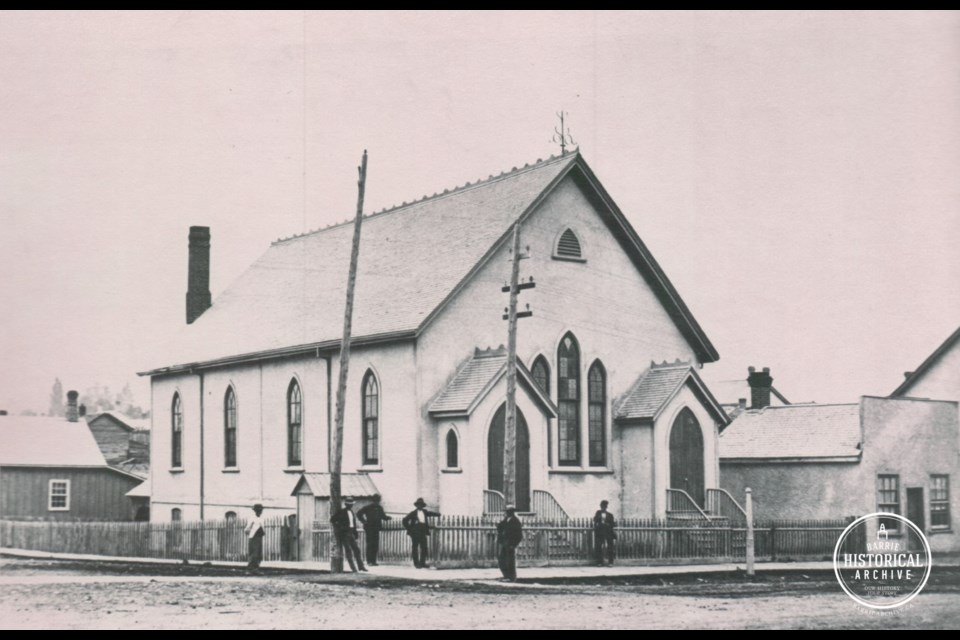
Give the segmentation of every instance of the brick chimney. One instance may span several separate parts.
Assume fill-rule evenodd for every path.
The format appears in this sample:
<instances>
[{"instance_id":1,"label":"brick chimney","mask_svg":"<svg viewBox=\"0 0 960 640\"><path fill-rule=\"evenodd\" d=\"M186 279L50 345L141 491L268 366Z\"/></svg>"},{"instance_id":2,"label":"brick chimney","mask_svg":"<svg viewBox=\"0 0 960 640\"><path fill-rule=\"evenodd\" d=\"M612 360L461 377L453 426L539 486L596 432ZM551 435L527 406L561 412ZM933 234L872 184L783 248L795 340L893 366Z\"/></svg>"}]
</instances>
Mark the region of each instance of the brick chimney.
<instances>
[{"instance_id":1,"label":"brick chimney","mask_svg":"<svg viewBox=\"0 0 960 640\"><path fill-rule=\"evenodd\" d=\"M78 408L78 416L82 418L86 416L87 409L85 404L80 404Z\"/></svg>"},{"instance_id":2,"label":"brick chimney","mask_svg":"<svg viewBox=\"0 0 960 640\"><path fill-rule=\"evenodd\" d=\"M66 420L70 422L78 422L79 417L78 414L78 392L74 390L71 390L67 392Z\"/></svg>"},{"instance_id":3,"label":"brick chimney","mask_svg":"<svg viewBox=\"0 0 960 640\"><path fill-rule=\"evenodd\" d=\"M189 233L188 282L188 290L186 294L186 324L191 324L204 312L211 306L211 294L209 290L210 255L210 227L196 226L191 226Z\"/></svg>"},{"instance_id":4,"label":"brick chimney","mask_svg":"<svg viewBox=\"0 0 960 640\"><path fill-rule=\"evenodd\" d=\"M747 381L751 388L751 409L761 409L770 405L771 390L773 379L770 375L770 368L764 367L761 372L757 372L754 366L748 368L749 375Z\"/></svg>"}]
</instances>

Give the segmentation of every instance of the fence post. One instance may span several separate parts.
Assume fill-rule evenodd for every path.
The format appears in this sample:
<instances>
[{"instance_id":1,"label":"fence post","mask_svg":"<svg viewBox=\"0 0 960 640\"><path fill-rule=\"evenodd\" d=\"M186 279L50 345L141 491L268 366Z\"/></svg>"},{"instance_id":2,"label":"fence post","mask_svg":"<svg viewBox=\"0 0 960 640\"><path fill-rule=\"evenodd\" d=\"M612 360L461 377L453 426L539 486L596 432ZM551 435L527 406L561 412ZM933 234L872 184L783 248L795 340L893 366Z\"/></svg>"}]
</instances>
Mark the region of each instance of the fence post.
<instances>
[{"instance_id":1,"label":"fence post","mask_svg":"<svg viewBox=\"0 0 960 640\"><path fill-rule=\"evenodd\" d=\"M745 550L746 556L746 571L748 576L755 576L755 541L754 532L753 509L752 492L750 488L746 488L746 546Z\"/></svg>"}]
</instances>

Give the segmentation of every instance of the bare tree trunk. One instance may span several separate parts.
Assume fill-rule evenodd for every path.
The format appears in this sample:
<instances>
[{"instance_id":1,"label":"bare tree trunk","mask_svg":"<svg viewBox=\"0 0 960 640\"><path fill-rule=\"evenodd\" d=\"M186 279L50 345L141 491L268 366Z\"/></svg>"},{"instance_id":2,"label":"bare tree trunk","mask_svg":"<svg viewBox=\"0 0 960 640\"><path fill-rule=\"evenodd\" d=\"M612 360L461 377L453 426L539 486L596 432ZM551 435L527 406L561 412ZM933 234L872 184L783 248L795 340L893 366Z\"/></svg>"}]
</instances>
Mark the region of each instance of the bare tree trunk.
<instances>
[{"instance_id":1,"label":"bare tree trunk","mask_svg":"<svg viewBox=\"0 0 960 640\"><path fill-rule=\"evenodd\" d=\"M367 160L367 153L365 149L359 169L358 196L345 305L343 337L341 342L339 377L337 389L335 423L330 464L330 511L331 517L341 506L341 481L343 428L347 380L349 365L353 303L360 243ZM335 534L331 535L331 573L343 573L343 554L340 542Z\"/></svg>"}]
</instances>

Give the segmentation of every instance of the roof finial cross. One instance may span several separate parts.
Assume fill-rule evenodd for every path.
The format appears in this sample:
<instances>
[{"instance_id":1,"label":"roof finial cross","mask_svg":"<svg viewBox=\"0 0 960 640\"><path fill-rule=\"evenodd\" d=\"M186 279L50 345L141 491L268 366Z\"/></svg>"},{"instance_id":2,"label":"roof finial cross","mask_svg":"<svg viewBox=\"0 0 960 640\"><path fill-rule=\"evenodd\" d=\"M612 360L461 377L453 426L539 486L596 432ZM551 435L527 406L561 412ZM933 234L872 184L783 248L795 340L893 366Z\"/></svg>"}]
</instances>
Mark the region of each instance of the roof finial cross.
<instances>
[{"instance_id":1,"label":"roof finial cross","mask_svg":"<svg viewBox=\"0 0 960 640\"><path fill-rule=\"evenodd\" d=\"M565 155L567 145L576 145L576 143L572 137L568 127L565 127L565 118L566 112L560 111L556 114L560 121L559 128L555 127L554 134L551 141L560 145L561 149L561 155Z\"/></svg>"}]
</instances>

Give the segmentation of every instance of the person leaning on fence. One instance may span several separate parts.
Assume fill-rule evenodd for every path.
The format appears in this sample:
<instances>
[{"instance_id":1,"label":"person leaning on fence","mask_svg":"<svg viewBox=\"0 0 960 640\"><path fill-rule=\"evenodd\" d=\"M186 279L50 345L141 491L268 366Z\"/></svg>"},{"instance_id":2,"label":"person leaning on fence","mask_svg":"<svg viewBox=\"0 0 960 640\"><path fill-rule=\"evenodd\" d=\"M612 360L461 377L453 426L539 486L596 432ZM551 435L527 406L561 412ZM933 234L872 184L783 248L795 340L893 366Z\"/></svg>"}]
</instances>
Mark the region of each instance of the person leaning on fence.
<instances>
[{"instance_id":1,"label":"person leaning on fence","mask_svg":"<svg viewBox=\"0 0 960 640\"><path fill-rule=\"evenodd\" d=\"M605 548L608 563L613 566L614 556L614 549L616 537L615 529L616 523L613 514L607 511L608 501L603 499L600 504L600 508L595 514L593 519L594 535L594 543L597 566L604 566L604 550Z\"/></svg>"},{"instance_id":2,"label":"person leaning on fence","mask_svg":"<svg viewBox=\"0 0 960 640\"><path fill-rule=\"evenodd\" d=\"M378 494L374 494L372 503L365 506L358 511L357 516L364 528L366 541L366 558L369 566L378 566L379 541L382 522L393 519L385 513L381 505L381 496Z\"/></svg>"},{"instance_id":3,"label":"person leaning on fence","mask_svg":"<svg viewBox=\"0 0 960 640\"><path fill-rule=\"evenodd\" d=\"M402 523L412 541L412 559L416 568L428 568L427 560L428 556L428 538L430 529L428 517L440 517L440 513L427 510L424 499L419 497L414 504L416 509L403 518Z\"/></svg>"},{"instance_id":4,"label":"person leaning on fence","mask_svg":"<svg viewBox=\"0 0 960 640\"><path fill-rule=\"evenodd\" d=\"M263 511L263 507L260 503L253 505L254 517L247 522L245 532L248 538L248 568L252 570L258 569L262 561L263 555L263 541L265 534L265 527L261 515Z\"/></svg>"},{"instance_id":5,"label":"person leaning on fence","mask_svg":"<svg viewBox=\"0 0 960 640\"><path fill-rule=\"evenodd\" d=\"M512 582L516 580L516 548L523 541L522 524L515 514L516 510L514 505L510 504L505 507L505 517L497 526L498 564L504 580Z\"/></svg>"},{"instance_id":6,"label":"person leaning on fence","mask_svg":"<svg viewBox=\"0 0 960 640\"><path fill-rule=\"evenodd\" d=\"M344 501L344 508L340 509L330 518L336 537L353 572L366 572L367 568L365 567L357 541L359 534L357 528L357 517L352 510L354 503L353 497L346 497Z\"/></svg>"}]
</instances>

